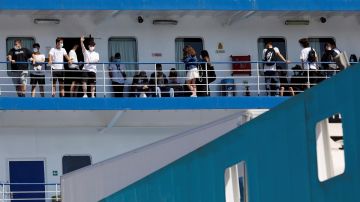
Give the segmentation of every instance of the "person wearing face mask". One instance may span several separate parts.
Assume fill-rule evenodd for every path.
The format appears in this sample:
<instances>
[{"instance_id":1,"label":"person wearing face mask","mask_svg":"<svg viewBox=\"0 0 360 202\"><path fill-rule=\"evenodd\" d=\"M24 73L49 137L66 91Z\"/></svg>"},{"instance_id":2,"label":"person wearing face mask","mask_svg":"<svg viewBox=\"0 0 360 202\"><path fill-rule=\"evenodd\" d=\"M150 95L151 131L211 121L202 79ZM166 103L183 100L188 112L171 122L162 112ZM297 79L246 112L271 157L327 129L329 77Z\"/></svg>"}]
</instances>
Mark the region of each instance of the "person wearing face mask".
<instances>
[{"instance_id":1,"label":"person wearing face mask","mask_svg":"<svg viewBox=\"0 0 360 202\"><path fill-rule=\"evenodd\" d=\"M116 53L112 62L109 66L109 75L111 79L112 84L113 92L114 97L123 97L124 84L126 79L126 76L124 64L120 64L121 60L121 56L120 53Z\"/></svg>"},{"instance_id":2,"label":"person wearing face mask","mask_svg":"<svg viewBox=\"0 0 360 202\"><path fill-rule=\"evenodd\" d=\"M7 59L11 62L11 74L10 74L13 80L13 82L15 86L18 97L25 97L28 72L28 64L26 63L32 56L32 55L31 51L26 48L22 48L22 41L18 39L17 38L14 42L14 48L13 48L9 51L7 55ZM17 62L21 62L22 63L17 63Z\"/></svg>"},{"instance_id":3,"label":"person wearing face mask","mask_svg":"<svg viewBox=\"0 0 360 202\"><path fill-rule=\"evenodd\" d=\"M84 98L88 97L87 92L87 84L88 82L91 88L91 97L94 98L95 96L95 91L96 75L97 69L96 64L93 63L99 63L99 55L96 51L95 53L95 49L96 43L92 40L90 41L88 46L89 50L87 50L84 44L85 39L83 35L80 40L83 54L84 56L84 60L85 64L83 68L83 74L82 74L84 79L82 83L83 83L83 87L82 85L84 95L83 96Z\"/></svg>"},{"instance_id":4,"label":"person wearing face mask","mask_svg":"<svg viewBox=\"0 0 360 202\"><path fill-rule=\"evenodd\" d=\"M36 44L33 44L32 66L33 67L31 71L30 72L30 84L32 85L31 90L31 96L34 97L35 97L36 93L36 87L37 83L39 86L41 98L45 96L44 92L45 78L45 71L44 64L43 64L45 61L45 55L40 53L40 46L38 43L34 43Z\"/></svg>"},{"instance_id":5,"label":"person wearing face mask","mask_svg":"<svg viewBox=\"0 0 360 202\"><path fill-rule=\"evenodd\" d=\"M64 66L63 62L64 62L63 58L65 57L69 64L71 66L72 62L66 51L63 47L63 39L57 37L56 42L56 47L51 49L49 53L49 60L48 64L51 65L52 73L52 97L55 97L56 93L56 83L59 82L60 97L64 97L65 96L64 83L65 77Z\"/></svg>"}]
</instances>

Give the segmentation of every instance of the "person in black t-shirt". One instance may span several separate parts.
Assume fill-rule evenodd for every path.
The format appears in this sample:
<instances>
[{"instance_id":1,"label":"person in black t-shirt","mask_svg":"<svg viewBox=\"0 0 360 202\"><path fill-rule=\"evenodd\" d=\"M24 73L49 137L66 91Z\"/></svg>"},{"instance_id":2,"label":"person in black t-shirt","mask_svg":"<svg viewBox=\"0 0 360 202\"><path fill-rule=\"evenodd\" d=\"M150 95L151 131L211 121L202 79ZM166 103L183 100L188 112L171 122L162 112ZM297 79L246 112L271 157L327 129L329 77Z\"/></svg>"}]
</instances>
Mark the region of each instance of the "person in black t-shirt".
<instances>
[{"instance_id":1,"label":"person in black t-shirt","mask_svg":"<svg viewBox=\"0 0 360 202\"><path fill-rule=\"evenodd\" d=\"M32 52L26 48L24 48L23 49L21 40L17 39L16 38L14 47L8 52L7 57L8 59L11 63L11 74L10 74L12 78L16 88L17 94L20 97L25 97L28 72L28 64L23 62L28 62L28 61L32 56ZM17 63L20 62L22 63Z\"/></svg>"}]
</instances>

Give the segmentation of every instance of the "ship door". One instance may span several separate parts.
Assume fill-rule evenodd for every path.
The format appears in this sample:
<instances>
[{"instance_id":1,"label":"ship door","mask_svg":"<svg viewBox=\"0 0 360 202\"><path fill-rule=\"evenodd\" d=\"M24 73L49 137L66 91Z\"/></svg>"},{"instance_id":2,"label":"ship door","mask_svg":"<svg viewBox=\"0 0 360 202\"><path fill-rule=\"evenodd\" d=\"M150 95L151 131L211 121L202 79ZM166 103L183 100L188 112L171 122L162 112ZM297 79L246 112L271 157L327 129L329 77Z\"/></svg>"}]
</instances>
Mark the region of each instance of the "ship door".
<instances>
[{"instance_id":1,"label":"ship door","mask_svg":"<svg viewBox=\"0 0 360 202\"><path fill-rule=\"evenodd\" d=\"M45 183L45 176L44 161L9 161L9 171L10 181L11 185L10 186L11 198L16 200L12 200L12 202L19 201L17 200L36 202L45 202L45 184L33 184L36 183Z\"/></svg>"}]
</instances>

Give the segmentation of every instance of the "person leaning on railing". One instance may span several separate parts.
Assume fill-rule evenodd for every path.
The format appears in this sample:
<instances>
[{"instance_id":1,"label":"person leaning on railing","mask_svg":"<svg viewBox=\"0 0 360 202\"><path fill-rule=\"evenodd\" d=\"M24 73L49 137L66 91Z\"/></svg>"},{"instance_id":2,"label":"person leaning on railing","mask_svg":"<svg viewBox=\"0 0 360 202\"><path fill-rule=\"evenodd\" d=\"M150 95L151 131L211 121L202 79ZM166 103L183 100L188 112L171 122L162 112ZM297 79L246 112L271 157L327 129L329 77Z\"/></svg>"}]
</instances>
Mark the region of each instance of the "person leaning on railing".
<instances>
[{"instance_id":1,"label":"person leaning on railing","mask_svg":"<svg viewBox=\"0 0 360 202\"><path fill-rule=\"evenodd\" d=\"M18 97L25 97L26 91L26 86L28 74L28 61L32 56L32 52L26 48L22 47L22 42L20 39L16 39L14 47L8 52L7 57L8 61L11 62L11 75L13 82L15 86ZM16 63L19 62L21 63Z\"/></svg>"}]
</instances>

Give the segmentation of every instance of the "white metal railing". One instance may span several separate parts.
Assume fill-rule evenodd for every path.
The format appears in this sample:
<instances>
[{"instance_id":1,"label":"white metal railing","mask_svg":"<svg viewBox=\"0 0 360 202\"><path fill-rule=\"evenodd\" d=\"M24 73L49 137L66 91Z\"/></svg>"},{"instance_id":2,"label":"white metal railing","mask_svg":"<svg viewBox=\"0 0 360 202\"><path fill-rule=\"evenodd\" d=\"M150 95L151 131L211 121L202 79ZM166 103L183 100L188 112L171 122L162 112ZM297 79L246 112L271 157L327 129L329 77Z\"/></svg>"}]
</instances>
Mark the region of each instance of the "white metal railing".
<instances>
[{"instance_id":1,"label":"white metal railing","mask_svg":"<svg viewBox=\"0 0 360 202\"><path fill-rule=\"evenodd\" d=\"M60 202L61 200L61 191L60 184L56 183L0 183L0 202L15 201L29 201L42 200L52 202ZM32 186L44 186L39 190L41 191L36 191L32 190L35 188L29 188ZM22 191L18 191L19 188Z\"/></svg>"},{"instance_id":2,"label":"white metal railing","mask_svg":"<svg viewBox=\"0 0 360 202\"><path fill-rule=\"evenodd\" d=\"M216 79L213 83L208 83L206 78L209 78L207 69L207 65L205 62L205 83L197 85L198 95L225 96L255 96L278 95L292 95L301 92L310 87L317 84L320 81L329 78L341 70L321 70L323 69L314 70L292 69L296 64L301 66L301 62L293 62L286 64L287 69L278 69L275 71L277 75L272 76L263 71L263 61L245 62L212 62L216 73ZM165 85L158 84L158 79L155 73L154 83L133 84L133 79L128 76L123 86L124 90L122 95L125 97L137 97L143 95L157 97L164 96L189 96L189 91L185 83L186 76L177 76L177 82ZM96 88L96 93L97 97L112 97L114 93L108 67L112 63L106 62L104 63L97 63ZM8 70L7 66L10 62L0 62L1 67L0 70L0 96L10 97L16 96L16 92L14 84L12 80L18 78L12 75L15 71ZM138 69L134 70L127 69L125 73L134 75L142 71L146 72L147 79L150 80L150 74L156 71L156 63L134 62L121 62L116 64L131 65L136 65ZM45 71L45 80L44 91L45 97L51 97L52 93L52 71L48 66ZM182 65L185 63L177 62L157 62L163 65L163 71L169 82L168 74L171 68L177 65ZM65 76L65 85L66 96L69 96L69 89L71 85L69 77ZM231 66L235 64L246 65L250 66L250 69L238 69L234 70ZM27 97L31 97L30 76L28 76L26 94ZM82 96L82 83L76 85L77 98ZM186 70L177 70L178 75L186 75ZM80 81L85 79L81 76L71 77ZM59 96L59 84L56 84L56 88L57 96ZM36 96L39 97L39 89L37 84L36 89ZM145 85L148 89L142 90L138 89ZM65 70L65 73L70 73L75 70ZM284 62L277 62L277 65L284 65ZM320 62L316 65L320 67L323 63ZM158 89L162 90L160 95ZM82 72L76 69L77 73ZM85 63L77 63L81 65ZM29 65L30 69L33 66ZM170 90L171 88L175 91Z\"/></svg>"}]
</instances>

